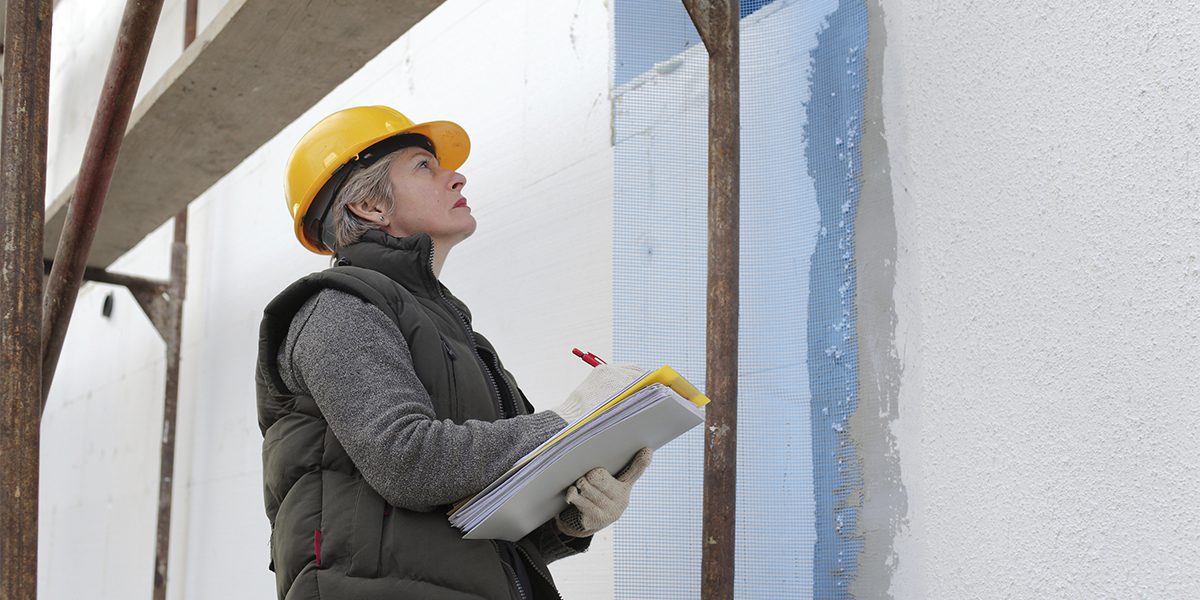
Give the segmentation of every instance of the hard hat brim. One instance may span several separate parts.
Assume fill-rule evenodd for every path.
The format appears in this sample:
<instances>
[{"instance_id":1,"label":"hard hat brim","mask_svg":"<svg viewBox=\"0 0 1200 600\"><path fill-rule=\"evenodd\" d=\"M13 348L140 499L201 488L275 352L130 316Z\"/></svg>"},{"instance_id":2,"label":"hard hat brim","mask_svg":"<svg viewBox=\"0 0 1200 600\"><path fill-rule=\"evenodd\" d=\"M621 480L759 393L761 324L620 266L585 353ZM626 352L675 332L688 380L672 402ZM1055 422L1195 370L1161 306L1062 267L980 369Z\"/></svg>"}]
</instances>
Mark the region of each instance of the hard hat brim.
<instances>
[{"instance_id":1,"label":"hard hat brim","mask_svg":"<svg viewBox=\"0 0 1200 600\"><path fill-rule=\"evenodd\" d=\"M400 133L417 133L429 138L434 147L440 166L445 169L455 170L462 166L468 158L470 150L470 140L464 129L456 123L449 121L432 121L415 125Z\"/></svg>"}]
</instances>

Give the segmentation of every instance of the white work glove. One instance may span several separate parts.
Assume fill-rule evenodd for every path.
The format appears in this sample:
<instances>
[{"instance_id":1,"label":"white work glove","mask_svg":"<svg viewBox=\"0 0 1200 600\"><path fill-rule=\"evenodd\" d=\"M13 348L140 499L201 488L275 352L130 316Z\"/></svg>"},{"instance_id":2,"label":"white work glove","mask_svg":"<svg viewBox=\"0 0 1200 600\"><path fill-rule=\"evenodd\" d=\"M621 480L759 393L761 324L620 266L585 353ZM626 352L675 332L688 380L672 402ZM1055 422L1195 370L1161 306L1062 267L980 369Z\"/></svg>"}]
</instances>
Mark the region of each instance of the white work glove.
<instances>
[{"instance_id":1,"label":"white work glove","mask_svg":"<svg viewBox=\"0 0 1200 600\"><path fill-rule=\"evenodd\" d=\"M605 468L594 468L567 489L566 498L569 506L556 516L555 523L559 531L566 535L574 537L587 537L607 527L616 521L627 508L633 483L645 472L651 461L652 452L651 448L643 448L636 453L630 463L614 477Z\"/></svg>"},{"instance_id":2,"label":"white work glove","mask_svg":"<svg viewBox=\"0 0 1200 600\"><path fill-rule=\"evenodd\" d=\"M550 409L570 424L621 391L644 374L645 370L633 364L602 364L592 369L580 385L574 389L561 405Z\"/></svg>"}]
</instances>

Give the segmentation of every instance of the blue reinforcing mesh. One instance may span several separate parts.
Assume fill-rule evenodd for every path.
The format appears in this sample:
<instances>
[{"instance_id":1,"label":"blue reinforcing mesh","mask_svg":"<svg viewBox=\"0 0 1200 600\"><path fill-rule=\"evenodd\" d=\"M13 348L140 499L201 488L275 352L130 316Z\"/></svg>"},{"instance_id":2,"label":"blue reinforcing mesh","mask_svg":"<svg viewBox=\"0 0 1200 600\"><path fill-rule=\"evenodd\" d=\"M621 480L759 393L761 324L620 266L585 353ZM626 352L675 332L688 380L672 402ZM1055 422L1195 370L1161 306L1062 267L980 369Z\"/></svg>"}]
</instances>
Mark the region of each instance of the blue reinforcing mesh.
<instances>
[{"instance_id":1,"label":"blue reinforcing mesh","mask_svg":"<svg viewBox=\"0 0 1200 600\"><path fill-rule=\"evenodd\" d=\"M742 0L742 215L736 594L738 598L846 598L861 544L855 536L860 473L846 427L857 401L853 234L861 161L857 146L865 84L861 56L866 46L866 9L858 0ZM695 383L704 383L707 198L707 56L681 2L616 1L614 84L614 323L615 360L648 366L669 363ZM703 435L699 427L656 453L655 465L637 486L631 507L616 527L616 597L621 598L690 598L699 597Z\"/></svg>"}]
</instances>

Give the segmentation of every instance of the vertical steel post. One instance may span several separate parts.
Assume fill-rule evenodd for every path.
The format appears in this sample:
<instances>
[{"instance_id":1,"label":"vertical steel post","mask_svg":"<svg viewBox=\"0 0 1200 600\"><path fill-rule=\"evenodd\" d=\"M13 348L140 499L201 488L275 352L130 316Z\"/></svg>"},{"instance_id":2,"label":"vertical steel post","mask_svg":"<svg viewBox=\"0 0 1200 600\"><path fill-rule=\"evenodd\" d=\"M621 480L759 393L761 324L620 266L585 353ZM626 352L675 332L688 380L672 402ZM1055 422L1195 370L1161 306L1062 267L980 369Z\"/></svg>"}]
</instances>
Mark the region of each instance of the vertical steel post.
<instances>
[{"instance_id":1,"label":"vertical steel post","mask_svg":"<svg viewBox=\"0 0 1200 600\"><path fill-rule=\"evenodd\" d=\"M186 49L195 40L196 34L198 11L198 0L187 0L185 10L185 23L183 48Z\"/></svg>"},{"instance_id":2,"label":"vertical steel post","mask_svg":"<svg viewBox=\"0 0 1200 600\"><path fill-rule=\"evenodd\" d=\"M171 250L168 321L163 334L166 345L166 370L162 436L160 452L160 480L156 538L156 552L154 570L153 600L165 600L167 591L170 541L170 531L173 500L175 446L182 330L183 301L186 293L187 273L187 225L188 209L186 205L174 218L174 238ZM198 0L187 0L185 12L184 37L184 50L195 40Z\"/></svg>"},{"instance_id":3,"label":"vertical steel post","mask_svg":"<svg viewBox=\"0 0 1200 600\"><path fill-rule=\"evenodd\" d=\"M58 361L111 178L121 147L162 5L162 0L127 0L117 38L79 173L48 282L44 302L42 356L42 402L44 406Z\"/></svg>"},{"instance_id":4,"label":"vertical steel post","mask_svg":"<svg viewBox=\"0 0 1200 600\"><path fill-rule=\"evenodd\" d=\"M42 248L43 244L49 77L53 0L9 0L4 38L5 85L0 136L0 378L0 586L0 600L34 599L37 593L38 502L41 402Z\"/></svg>"},{"instance_id":5,"label":"vertical steel post","mask_svg":"<svg viewBox=\"0 0 1200 600\"><path fill-rule=\"evenodd\" d=\"M182 311L186 285L187 251L186 235L187 223L186 206L175 218L175 235L171 250L171 275L167 293L168 297L167 322L162 333L166 344L166 372L162 436L160 450L160 475L153 596L154 600L165 600L166 596L174 477L174 462L182 328Z\"/></svg>"},{"instance_id":6,"label":"vertical steel post","mask_svg":"<svg viewBox=\"0 0 1200 600\"><path fill-rule=\"evenodd\" d=\"M739 198L740 141L739 52L739 2L735 0L682 0L709 54L709 208L706 393L714 400L706 410L701 597L707 600L734 598L736 511L737 411L739 276Z\"/></svg>"}]
</instances>

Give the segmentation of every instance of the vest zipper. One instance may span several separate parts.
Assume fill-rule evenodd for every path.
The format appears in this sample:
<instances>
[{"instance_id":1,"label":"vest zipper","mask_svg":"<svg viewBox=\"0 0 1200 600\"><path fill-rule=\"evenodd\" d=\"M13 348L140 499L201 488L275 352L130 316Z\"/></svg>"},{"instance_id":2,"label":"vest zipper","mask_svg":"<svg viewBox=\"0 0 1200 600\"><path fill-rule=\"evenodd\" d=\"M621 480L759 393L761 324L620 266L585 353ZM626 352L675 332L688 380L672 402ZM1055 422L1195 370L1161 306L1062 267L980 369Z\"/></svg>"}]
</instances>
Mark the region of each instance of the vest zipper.
<instances>
[{"instance_id":1,"label":"vest zipper","mask_svg":"<svg viewBox=\"0 0 1200 600\"><path fill-rule=\"evenodd\" d=\"M518 600L529 600L527 595L521 584L514 567L507 562L505 558L505 554L501 548L501 544L506 542L499 542L495 540L490 540L493 547L501 563L503 569L516 589L518 594Z\"/></svg>"},{"instance_id":2,"label":"vest zipper","mask_svg":"<svg viewBox=\"0 0 1200 600\"><path fill-rule=\"evenodd\" d=\"M457 378L454 364L457 360L457 354L451 347L446 337L439 332L439 336L448 360L447 366L451 408L450 415L456 422L460 420L462 416L462 403L458 397L457 386Z\"/></svg>"},{"instance_id":3,"label":"vest zipper","mask_svg":"<svg viewBox=\"0 0 1200 600\"><path fill-rule=\"evenodd\" d=\"M505 388L509 390L512 403L513 416L521 415L523 408L523 402L519 391L513 388L508 379L501 377L505 386ZM499 369L499 361L498 356L493 352L493 357L496 363L497 369Z\"/></svg>"},{"instance_id":4,"label":"vest zipper","mask_svg":"<svg viewBox=\"0 0 1200 600\"><path fill-rule=\"evenodd\" d=\"M521 584L519 579L516 575L515 570L509 565L501 560L502 564L507 574L516 587L518 594L520 600L528 600L529 598Z\"/></svg>"},{"instance_id":5,"label":"vest zipper","mask_svg":"<svg viewBox=\"0 0 1200 600\"><path fill-rule=\"evenodd\" d=\"M534 571L538 573L554 592L555 596L558 600L563 600L562 596L561 596L549 575L543 571L541 567L537 565L525 550L518 544L514 542L513 546L526 560L528 564L532 567Z\"/></svg>"},{"instance_id":6,"label":"vest zipper","mask_svg":"<svg viewBox=\"0 0 1200 600\"><path fill-rule=\"evenodd\" d=\"M477 348L477 342L473 332L464 314L446 297L433 269L434 245L432 238L430 238L430 250L428 264L429 272L435 281L440 302L454 313L458 318L464 329L472 348ZM473 354L489 381L500 417L505 418L509 417L505 413L499 388L490 369L475 350Z\"/></svg>"},{"instance_id":7,"label":"vest zipper","mask_svg":"<svg viewBox=\"0 0 1200 600\"><path fill-rule=\"evenodd\" d=\"M501 376L500 378L505 388L509 390L512 403L510 416L514 416L521 415L521 402L518 394L515 389L511 386L507 378ZM500 366L497 354L488 350L488 355L491 359L496 373L500 372ZM500 402L503 408L503 398L501 394ZM508 411L503 411L506 415Z\"/></svg>"}]
</instances>

